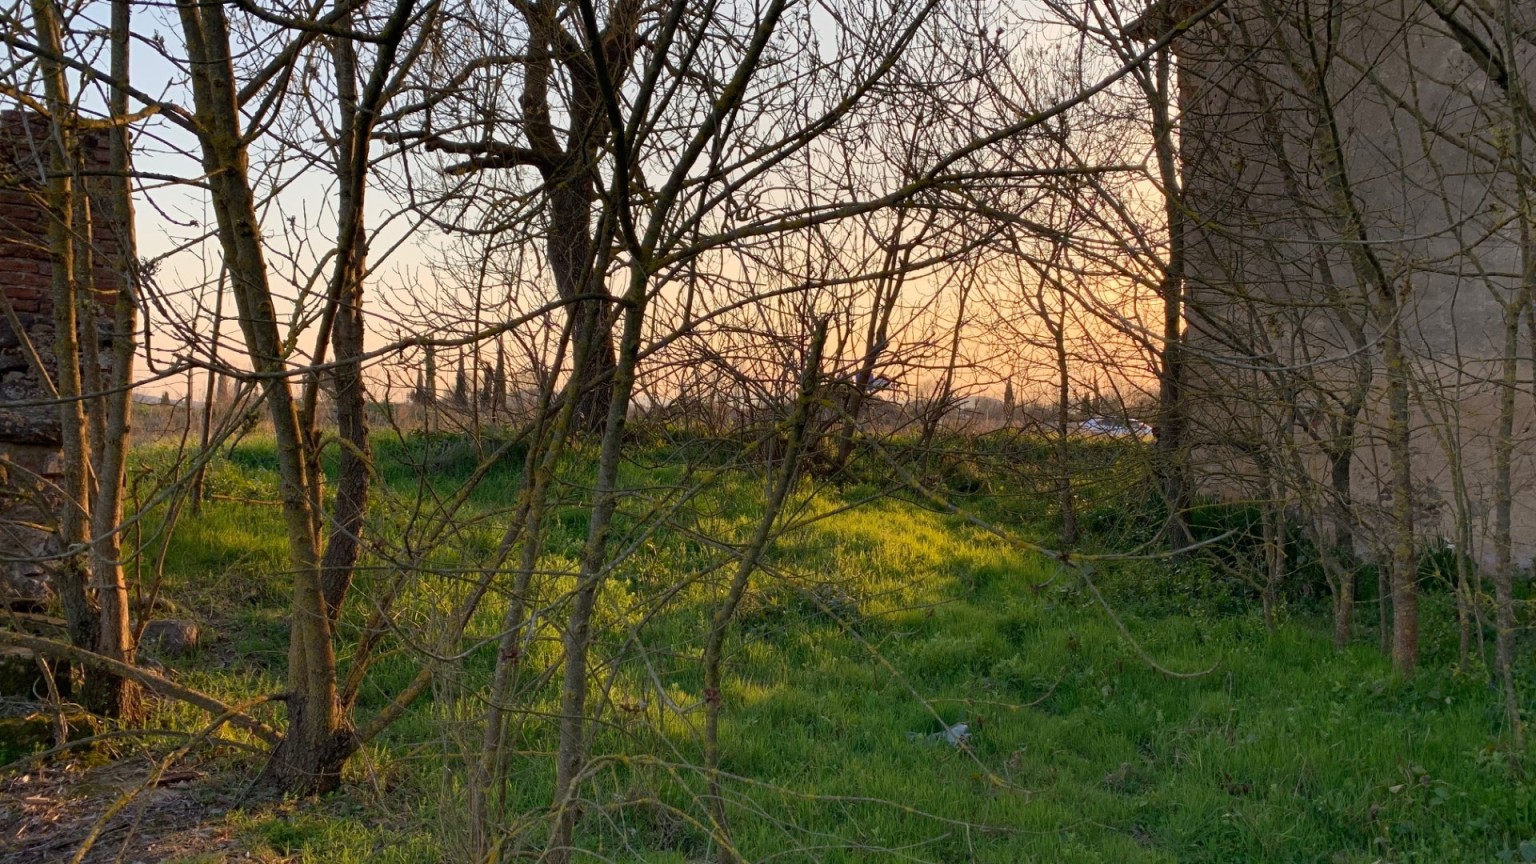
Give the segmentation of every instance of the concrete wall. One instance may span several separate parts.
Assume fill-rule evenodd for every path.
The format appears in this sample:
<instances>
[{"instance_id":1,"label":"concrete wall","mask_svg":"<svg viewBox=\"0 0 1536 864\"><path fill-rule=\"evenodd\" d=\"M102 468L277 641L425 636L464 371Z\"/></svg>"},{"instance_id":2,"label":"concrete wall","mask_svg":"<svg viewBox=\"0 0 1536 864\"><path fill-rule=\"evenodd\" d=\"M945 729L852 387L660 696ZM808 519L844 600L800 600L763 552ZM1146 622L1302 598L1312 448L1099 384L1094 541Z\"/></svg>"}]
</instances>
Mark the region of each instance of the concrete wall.
<instances>
[{"instance_id":1,"label":"concrete wall","mask_svg":"<svg viewBox=\"0 0 1536 864\"><path fill-rule=\"evenodd\" d=\"M1503 308L1520 290L1522 256L1516 177L1536 166L1536 142L1527 142L1523 163L1514 153L1507 96L1478 69L1425 4L1393 2L1324 3L1319 0L1233 0L1178 40L1189 251L1189 341L1196 358L1192 371L1197 457L1205 490L1229 497L1270 496L1267 475L1281 475L1288 488L1321 495L1329 484L1321 453L1339 438L1352 388L1366 370L1372 377L1356 437L1353 495L1370 536L1391 497L1386 479L1380 346L1383 319L1360 272L1359 250L1369 250L1402 300L1401 322L1414 373L1413 452L1418 523L1424 534L1454 541L1468 528L1476 556L1488 561L1493 485L1491 454L1504 340ZM1536 551L1536 437L1532 431L1531 332L1521 332L1514 515L1517 556L1528 561ZM1341 201L1330 183L1326 122L1331 120L1341 143L1352 206ZM1523 44L1513 65L1536 91L1536 50ZM1358 244L1347 213L1353 206L1367 240Z\"/></svg>"}]
</instances>

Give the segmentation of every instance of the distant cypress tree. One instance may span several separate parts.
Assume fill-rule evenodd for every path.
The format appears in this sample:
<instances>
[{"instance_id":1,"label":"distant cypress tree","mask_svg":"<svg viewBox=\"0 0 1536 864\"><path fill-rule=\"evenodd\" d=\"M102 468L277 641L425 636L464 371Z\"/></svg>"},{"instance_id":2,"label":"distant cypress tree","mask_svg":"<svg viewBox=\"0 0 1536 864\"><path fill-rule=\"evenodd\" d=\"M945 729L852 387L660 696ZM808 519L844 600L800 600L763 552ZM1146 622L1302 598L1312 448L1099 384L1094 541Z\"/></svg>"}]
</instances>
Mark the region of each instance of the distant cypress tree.
<instances>
[{"instance_id":1,"label":"distant cypress tree","mask_svg":"<svg viewBox=\"0 0 1536 864\"><path fill-rule=\"evenodd\" d=\"M494 369L489 362L481 363L479 387L479 402L482 407L494 412L496 408L495 378Z\"/></svg>"},{"instance_id":2,"label":"distant cypress tree","mask_svg":"<svg viewBox=\"0 0 1536 864\"><path fill-rule=\"evenodd\" d=\"M429 343L425 348L423 366L418 375L418 379L412 399L419 404L426 405L436 404L436 382L437 376L435 347Z\"/></svg>"},{"instance_id":3,"label":"distant cypress tree","mask_svg":"<svg viewBox=\"0 0 1536 864\"><path fill-rule=\"evenodd\" d=\"M498 339L497 346L496 365L493 377L493 382L495 398L494 407L498 410L503 410L507 407L508 393L508 387L505 348Z\"/></svg>"},{"instance_id":4,"label":"distant cypress tree","mask_svg":"<svg viewBox=\"0 0 1536 864\"><path fill-rule=\"evenodd\" d=\"M458 407L462 408L469 407L469 382L463 358L461 357L458 364L452 396L453 403Z\"/></svg>"}]
</instances>

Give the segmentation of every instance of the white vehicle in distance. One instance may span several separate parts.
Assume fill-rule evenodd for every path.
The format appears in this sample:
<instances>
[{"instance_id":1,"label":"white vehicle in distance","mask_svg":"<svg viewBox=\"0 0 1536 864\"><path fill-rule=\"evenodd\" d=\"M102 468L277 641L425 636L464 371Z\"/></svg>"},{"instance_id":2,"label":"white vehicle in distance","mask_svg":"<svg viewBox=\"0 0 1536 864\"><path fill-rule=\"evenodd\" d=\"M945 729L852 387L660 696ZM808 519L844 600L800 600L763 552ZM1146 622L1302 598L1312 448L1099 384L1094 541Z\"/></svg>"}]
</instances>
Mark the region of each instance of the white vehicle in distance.
<instances>
[{"instance_id":1,"label":"white vehicle in distance","mask_svg":"<svg viewBox=\"0 0 1536 864\"><path fill-rule=\"evenodd\" d=\"M1154 431L1150 425L1138 420L1130 419L1090 418L1079 423L1078 431L1082 436L1151 441L1154 437Z\"/></svg>"}]
</instances>

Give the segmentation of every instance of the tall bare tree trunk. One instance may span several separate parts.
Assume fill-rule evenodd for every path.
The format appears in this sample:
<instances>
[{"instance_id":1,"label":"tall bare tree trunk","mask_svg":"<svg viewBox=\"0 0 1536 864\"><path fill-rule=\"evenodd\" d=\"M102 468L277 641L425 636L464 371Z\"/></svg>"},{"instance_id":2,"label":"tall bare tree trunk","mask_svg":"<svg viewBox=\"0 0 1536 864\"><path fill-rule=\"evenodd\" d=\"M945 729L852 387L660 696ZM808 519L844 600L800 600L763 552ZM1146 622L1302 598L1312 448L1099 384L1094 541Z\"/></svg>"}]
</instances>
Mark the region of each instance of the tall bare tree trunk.
<instances>
[{"instance_id":1,"label":"tall bare tree trunk","mask_svg":"<svg viewBox=\"0 0 1536 864\"><path fill-rule=\"evenodd\" d=\"M913 244L902 242L908 211L906 207L898 207L889 239L885 243L883 262L884 271L875 282L869 320L865 335L864 352L853 378L854 385L844 401L842 426L838 436L836 450L830 466L832 472L840 472L847 464L853 453L859 423L874 384L875 372L888 345L890 321L905 282Z\"/></svg>"},{"instance_id":2,"label":"tall bare tree trunk","mask_svg":"<svg viewBox=\"0 0 1536 864\"><path fill-rule=\"evenodd\" d=\"M227 23L222 5L177 0L190 63L199 139L226 262L253 373L260 377L275 433L280 491L293 581L287 703L289 723L284 739L273 752L262 777L263 785L294 794L320 794L339 785L341 766L355 748L354 736L339 703L331 621L321 589L319 545L312 504L308 446L288 379L249 176L246 146L241 129Z\"/></svg>"},{"instance_id":3,"label":"tall bare tree trunk","mask_svg":"<svg viewBox=\"0 0 1536 864\"><path fill-rule=\"evenodd\" d=\"M1077 544L1079 538L1071 458L1072 450L1069 427L1071 404L1069 357L1065 340L1066 320L1066 292L1064 287L1058 286L1062 298L1061 317L1053 324L1047 315L1046 323L1052 334L1057 376L1056 439L1055 444L1059 489L1058 493L1062 516L1061 544L1069 549Z\"/></svg>"},{"instance_id":4,"label":"tall bare tree trunk","mask_svg":"<svg viewBox=\"0 0 1536 864\"><path fill-rule=\"evenodd\" d=\"M331 41L339 97L340 119L335 158L339 208L337 258L329 291L330 333L335 365L332 377L340 446L338 483L327 544L321 562L322 593L332 622L336 620L352 582L360 552L370 483L372 462L367 419L367 400L361 365L366 331L363 302L367 255L366 219L364 210L370 138L384 100L387 76L395 71L395 57L416 0L399 0L378 41L375 65L360 94L356 42L341 37ZM349 14L339 20L350 24Z\"/></svg>"},{"instance_id":5,"label":"tall bare tree trunk","mask_svg":"<svg viewBox=\"0 0 1536 864\"><path fill-rule=\"evenodd\" d=\"M1345 648L1349 643L1352 635L1357 573L1354 565L1354 523L1351 502L1351 475L1353 456L1353 433L1346 436L1347 445L1328 453L1334 530L1330 551L1325 553L1335 573L1335 594L1333 608L1333 641L1336 648ZM1352 431L1353 423L1350 419L1349 424Z\"/></svg>"},{"instance_id":6,"label":"tall bare tree trunk","mask_svg":"<svg viewBox=\"0 0 1536 864\"><path fill-rule=\"evenodd\" d=\"M564 399L552 423L547 423L555 384L552 377L542 385L532 444L525 459L523 497L513 524L509 526L493 566L499 567L517 541L521 543L519 566L502 620L496 663L489 691L480 751L474 763L468 790L470 846L476 860L491 860L499 841L495 819L500 815L505 764L505 721L522 655L530 590L542 550L543 524L548 492L569 440L577 412L576 400ZM575 366L578 376L586 364L578 357Z\"/></svg>"},{"instance_id":7,"label":"tall bare tree trunk","mask_svg":"<svg viewBox=\"0 0 1536 864\"><path fill-rule=\"evenodd\" d=\"M218 364L223 312L225 275L222 270L216 282L212 326L209 345L210 366L204 391L204 402L199 433L199 449L204 452L208 452L213 432L212 428L215 418L215 406L220 400L223 376L212 368ZM192 512L199 515L206 495L206 476L207 462L198 463L193 476L190 495Z\"/></svg>"},{"instance_id":8,"label":"tall bare tree trunk","mask_svg":"<svg viewBox=\"0 0 1536 864\"><path fill-rule=\"evenodd\" d=\"M90 586L87 535L91 520L89 485L90 445L84 406L79 341L77 266L77 196L84 193L74 183L74 164L78 149L66 77L60 64L49 58L63 56L61 26L53 0L31 0L37 40L49 53L39 57L48 111L46 201L48 216L48 239L51 261L52 322L54 327L55 386L59 400L64 473L59 486L63 503L59 524L59 537L62 553L57 566L58 590L72 644L92 651L98 646L99 607Z\"/></svg>"},{"instance_id":9,"label":"tall bare tree trunk","mask_svg":"<svg viewBox=\"0 0 1536 864\"><path fill-rule=\"evenodd\" d=\"M1512 468L1514 445L1515 396L1518 391L1519 334L1524 296L1507 304L1505 311L1505 333L1498 419L1494 445L1495 520L1494 533L1495 564L1493 577L1495 596L1495 649L1496 669L1506 704L1506 712L1517 751L1523 749L1524 738L1514 674L1516 619L1515 612L1511 524L1513 492ZM1522 233L1527 244L1526 256L1529 260L1529 228L1522 226Z\"/></svg>"},{"instance_id":10,"label":"tall bare tree trunk","mask_svg":"<svg viewBox=\"0 0 1536 864\"><path fill-rule=\"evenodd\" d=\"M108 222L118 255L114 263L120 283L113 299L111 361L106 390L99 397L104 433L99 449L100 459L96 466L97 491L92 514L91 577L100 606L98 654L132 665L136 651L129 619L128 590L120 531L132 413L131 399L136 343L138 265L130 177L129 127L124 119L128 114L128 95L124 86L129 74L130 4L127 0L113 0L111 24L111 70L115 85L111 91L111 114L116 122L109 131L109 148L111 215ZM92 710L132 721L140 714L139 687L132 681L103 672L93 672L87 682L86 703Z\"/></svg>"},{"instance_id":11,"label":"tall bare tree trunk","mask_svg":"<svg viewBox=\"0 0 1536 864\"><path fill-rule=\"evenodd\" d=\"M1418 661L1417 557L1413 526L1413 497L1410 447L1408 362L1402 347L1401 328L1394 290L1393 300L1381 302L1382 317L1389 316L1382 342L1388 388L1388 420L1386 434L1389 457L1392 498L1391 516L1393 531L1391 561L1391 582L1393 638L1391 655L1394 667L1403 674L1412 674Z\"/></svg>"},{"instance_id":12,"label":"tall bare tree trunk","mask_svg":"<svg viewBox=\"0 0 1536 864\"><path fill-rule=\"evenodd\" d=\"M1418 659L1417 549L1414 534L1410 409L1410 366L1403 339L1402 298L1369 241L1369 231L1355 196L1333 101L1328 87L1326 57L1334 46L1317 45L1315 39L1307 44L1309 63L1303 63L1289 50L1286 55L1303 86L1319 137L1318 158L1321 177L1329 195L1331 209L1357 281L1369 295L1372 317L1379 332L1387 400L1385 439L1389 460L1390 535L1387 578L1392 603L1391 654L1395 668L1404 675L1412 674ZM1338 21L1333 20L1329 30L1337 38ZM1340 13L1336 6L1328 13L1336 17Z\"/></svg>"},{"instance_id":13,"label":"tall bare tree trunk","mask_svg":"<svg viewBox=\"0 0 1536 864\"><path fill-rule=\"evenodd\" d=\"M1512 507L1514 494L1512 468L1515 445L1515 413L1520 361L1520 326L1536 288L1536 239L1532 233L1532 206L1526 160L1526 128L1521 122L1520 106L1525 104L1524 79L1516 74L1505 89L1514 110L1513 157L1520 232L1522 275L1515 297L1505 304L1505 326L1498 424L1495 442L1495 659L1516 753L1524 750L1525 742L1519 697L1514 673L1517 623L1515 611L1512 536ZM1516 25L1511 1L1501 3L1504 57L1515 57L1513 37Z\"/></svg>"},{"instance_id":14,"label":"tall bare tree trunk","mask_svg":"<svg viewBox=\"0 0 1536 864\"><path fill-rule=\"evenodd\" d=\"M624 320L606 426L600 448L594 500L574 593L563 639L564 655L554 802L556 811L547 854L553 864L568 862L578 809L575 799L579 781L586 764L586 741L587 659L591 643L593 618L598 593L606 574L608 544L619 497L618 476L625 426L641 345L645 308L646 273L634 264L630 289L626 294Z\"/></svg>"},{"instance_id":15,"label":"tall bare tree trunk","mask_svg":"<svg viewBox=\"0 0 1536 864\"><path fill-rule=\"evenodd\" d=\"M1171 49L1163 48L1155 57L1155 82L1148 93L1153 111L1153 134L1168 233L1168 250L1159 291L1162 309L1162 348L1159 366L1158 423L1155 449L1160 491L1168 509L1164 535L1170 548L1176 550L1188 547L1192 541L1186 519L1189 497L1186 465L1185 363L1183 357L1183 318L1184 314L1186 219L1182 198L1171 104L1173 97Z\"/></svg>"},{"instance_id":16,"label":"tall bare tree trunk","mask_svg":"<svg viewBox=\"0 0 1536 864\"><path fill-rule=\"evenodd\" d=\"M1513 471L1516 397L1519 392L1520 328L1536 282L1536 239L1532 235L1531 204L1523 156L1524 133L1517 125L1513 136L1516 167L1515 180L1520 222L1522 277L1514 297L1504 304L1504 334L1497 429L1494 444L1495 520L1494 533L1495 565L1493 577L1495 596L1495 663L1516 751L1524 749L1524 733L1514 672L1516 627L1512 539ZM1512 25L1506 9L1506 30Z\"/></svg>"},{"instance_id":17,"label":"tall bare tree trunk","mask_svg":"<svg viewBox=\"0 0 1536 864\"><path fill-rule=\"evenodd\" d=\"M709 785L708 805L715 829L720 835L718 859L722 864L733 864L741 859L730 840L730 829L719 779L719 719L723 704L722 660L728 629L762 555L770 544L773 528L797 477L801 451L811 414L827 331L827 321L821 318L814 329L803 368L779 473L751 539L743 550L725 598L714 609L703 655L705 719L704 740L705 769Z\"/></svg>"}]
</instances>

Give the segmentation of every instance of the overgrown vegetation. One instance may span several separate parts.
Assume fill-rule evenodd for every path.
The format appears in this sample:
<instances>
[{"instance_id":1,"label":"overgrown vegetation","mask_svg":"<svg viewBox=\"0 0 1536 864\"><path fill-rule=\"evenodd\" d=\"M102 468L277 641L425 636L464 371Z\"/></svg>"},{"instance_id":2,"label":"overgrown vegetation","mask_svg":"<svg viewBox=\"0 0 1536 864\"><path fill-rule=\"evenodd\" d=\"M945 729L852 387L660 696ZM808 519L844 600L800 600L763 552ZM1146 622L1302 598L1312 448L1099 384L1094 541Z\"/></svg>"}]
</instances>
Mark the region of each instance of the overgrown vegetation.
<instances>
[{"instance_id":1,"label":"overgrown vegetation","mask_svg":"<svg viewBox=\"0 0 1536 864\"><path fill-rule=\"evenodd\" d=\"M0 3L0 596L3 678L0 864L46 860L380 860L587 862L1536 860L1530 755L1533 480L1536 219L1527 139L1536 131L1531 37L1513 8L1463 4L1000 0L332 0Z\"/></svg>"},{"instance_id":2,"label":"overgrown vegetation","mask_svg":"<svg viewBox=\"0 0 1536 864\"><path fill-rule=\"evenodd\" d=\"M1523 860L1536 840L1536 788L1505 748L1500 700L1482 670L1436 661L1411 681L1393 674L1388 659L1364 646L1337 653L1329 643L1325 600L1305 580L1286 586L1285 614L1268 630L1254 588L1234 574L1252 545L1246 512L1211 506L1195 523L1216 547L1182 560L1108 560L1077 570L1009 547L964 521L898 497L839 513L838 506L875 490L865 486L811 488L804 483L794 505L803 522L774 548L745 602L729 651L721 740L735 845L748 860L853 861L917 860L1168 861L1378 861ZM599 612L600 642L627 647L613 652L578 843L610 860L692 861L714 852L702 809L697 727L703 701L695 645L714 587L695 578L715 557L684 531L656 531L621 573ZM495 615L483 614L465 635L462 669L369 749L348 773L348 793L328 804L238 810L220 818L247 848L306 861L462 861L463 767L454 753L492 669ZM241 443L208 479L215 496L198 516L183 516L166 561L166 593L207 621L214 635L195 655L169 663L181 682L230 698L282 688L286 640L280 518L263 500L276 490L271 445ZM538 680L520 698L506 808L536 846L552 785L554 686ZM474 466L464 439L416 436L376 447L387 486L401 492L424 476L450 485ZM1115 496L1084 503L1085 550L1128 549L1159 516L1147 502ZM762 487L738 476L725 477L677 517L746 526ZM972 501L1011 532L1044 539L1056 530L1040 501L1030 493L1000 487ZM517 471L504 467L479 491L460 537L464 562L495 545L495 524L474 517L500 507ZM690 462L654 445L625 468L626 485L656 488L673 483ZM359 710L372 711L411 676L417 658L408 655L382 661ZM1426 646L1454 660L1450 598L1430 592ZM1171 679L1142 662L1087 587L1092 578L1141 648L1164 667L1198 677ZM579 514L567 514L545 549L551 560L579 554ZM552 629L531 635L530 669L553 659ZM155 720L192 731L203 721L167 702ZM960 722L970 727L963 747L929 737ZM431 620L432 591L412 594L421 621ZM1081 458L1135 467L1084 443ZM247 775L255 765L237 759L221 769ZM667 586L682 586L671 603L653 601ZM162 457L154 448L136 454L146 468Z\"/></svg>"}]
</instances>

